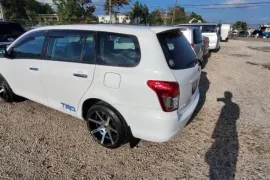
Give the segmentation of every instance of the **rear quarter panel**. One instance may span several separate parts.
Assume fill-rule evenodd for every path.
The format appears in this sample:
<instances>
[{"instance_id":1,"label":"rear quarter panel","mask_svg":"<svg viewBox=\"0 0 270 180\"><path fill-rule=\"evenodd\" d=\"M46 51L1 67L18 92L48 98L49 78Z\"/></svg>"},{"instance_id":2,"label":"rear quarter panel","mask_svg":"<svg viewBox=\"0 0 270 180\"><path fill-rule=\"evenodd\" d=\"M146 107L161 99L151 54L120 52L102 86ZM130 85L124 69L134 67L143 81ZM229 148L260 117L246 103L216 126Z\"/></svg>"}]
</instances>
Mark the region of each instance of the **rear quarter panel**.
<instances>
[{"instance_id":1,"label":"rear quarter panel","mask_svg":"<svg viewBox=\"0 0 270 180\"><path fill-rule=\"evenodd\" d=\"M84 101L91 98L95 98L100 99L112 105L123 105L131 107L129 108L135 107L153 109L161 110L160 103L159 105L158 99L154 91L148 87L147 82L149 80L175 81L175 78L172 72L168 66L159 42L155 33L151 31L143 31L134 34L138 39L140 45L141 55L141 59L139 64L135 67L118 67L97 65L96 67L94 79L92 84L88 91L84 95L80 103L79 113L81 114L82 105ZM120 84L118 88L112 88L104 86L104 79L106 72L118 74L120 75Z\"/></svg>"}]
</instances>

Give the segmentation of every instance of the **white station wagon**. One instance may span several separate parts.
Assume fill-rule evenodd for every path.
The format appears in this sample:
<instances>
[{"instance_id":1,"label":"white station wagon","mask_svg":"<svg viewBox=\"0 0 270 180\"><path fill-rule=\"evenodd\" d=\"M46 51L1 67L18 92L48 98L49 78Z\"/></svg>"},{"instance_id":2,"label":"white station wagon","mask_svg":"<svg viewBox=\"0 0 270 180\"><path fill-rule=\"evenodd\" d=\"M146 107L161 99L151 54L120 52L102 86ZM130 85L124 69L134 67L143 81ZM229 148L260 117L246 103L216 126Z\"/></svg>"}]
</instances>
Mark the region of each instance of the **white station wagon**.
<instances>
[{"instance_id":1,"label":"white station wagon","mask_svg":"<svg viewBox=\"0 0 270 180\"><path fill-rule=\"evenodd\" d=\"M7 102L12 102L18 97L23 97L87 121L90 133L97 142L107 148L116 148L127 142L130 134L139 139L156 142L166 142L173 138L183 129L193 113L199 101L199 94L198 85L200 78L201 69L194 53L189 43L177 27L149 27L118 25L67 25L63 26L42 27L29 31L16 40L5 50L0 59L0 97Z\"/></svg>"}]
</instances>

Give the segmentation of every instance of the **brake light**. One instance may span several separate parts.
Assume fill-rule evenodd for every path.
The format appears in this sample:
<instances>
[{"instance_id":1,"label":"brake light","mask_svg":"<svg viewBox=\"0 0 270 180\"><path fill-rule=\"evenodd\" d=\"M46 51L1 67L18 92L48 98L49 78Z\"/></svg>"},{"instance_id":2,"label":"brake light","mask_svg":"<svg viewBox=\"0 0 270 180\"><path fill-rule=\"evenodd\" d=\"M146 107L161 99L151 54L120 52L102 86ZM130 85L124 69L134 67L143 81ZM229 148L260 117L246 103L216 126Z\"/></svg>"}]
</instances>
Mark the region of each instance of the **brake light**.
<instances>
[{"instance_id":1,"label":"brake light","mask_svg":"<svg viewBox=\"0 0 270 180\"><path fill-rule=\"evenodd\" d=\"M191 44L192 48L196 47L195 46L195 44Z\"/></svg>"},{"instance_id":2,"label":"brake light","mask_svg":"<svg viewBox=\"0 0 270 180\"><path fill-rule=\"evenodd\" d=\"M179 106L180 94L180 88L178 83L176 82L159 81L153 80L149 80L148 82L147 80L147 85L157 94L160 104L164 112L171 112L177 110Z\"/></svg>"}]
</instances>

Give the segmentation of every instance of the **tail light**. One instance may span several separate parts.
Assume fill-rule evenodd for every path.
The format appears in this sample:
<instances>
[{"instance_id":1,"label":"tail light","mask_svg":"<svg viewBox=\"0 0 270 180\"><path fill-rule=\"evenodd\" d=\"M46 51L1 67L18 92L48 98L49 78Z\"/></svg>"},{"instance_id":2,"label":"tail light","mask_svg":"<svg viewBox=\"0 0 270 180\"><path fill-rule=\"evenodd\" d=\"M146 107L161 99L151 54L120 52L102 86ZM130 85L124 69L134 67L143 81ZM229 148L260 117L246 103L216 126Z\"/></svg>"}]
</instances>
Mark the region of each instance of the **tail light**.
<instances>
[{"instance_id":1,"label":"tail light","mask_svg":"<svg viewBox=\"0 0 270 180\"><path fill-rule=\"evenodd\" d=\"M180 94L180 88L178 83L176 82L159 81L153 80L149 80L147 83L147 84L152 90L156 92L157 95L161 106L164 112L171 112L177 110L179 106Z\"/></svg>"},{"instance_id":2,"label":"tail light","mask_svg":"<svg viewBox=\"0 0 270 180\"><path fill-rule=\"evenodd\" d=\"M196 47L195 46L195 44L191 44L192 48Z\"/></svg>"}]
</instances>

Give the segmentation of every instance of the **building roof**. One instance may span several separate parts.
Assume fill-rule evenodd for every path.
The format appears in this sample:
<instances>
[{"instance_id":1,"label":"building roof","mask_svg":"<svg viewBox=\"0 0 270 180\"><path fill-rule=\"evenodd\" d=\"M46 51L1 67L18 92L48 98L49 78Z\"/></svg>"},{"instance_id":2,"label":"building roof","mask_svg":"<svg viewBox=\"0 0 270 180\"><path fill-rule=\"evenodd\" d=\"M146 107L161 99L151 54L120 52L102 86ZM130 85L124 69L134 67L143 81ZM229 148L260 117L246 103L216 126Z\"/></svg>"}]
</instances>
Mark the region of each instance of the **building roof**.
<instances>
[{"instance_id":1,"label":"building roof","mask_svg":"<svg viewBox=\"0 0 270 180\"><path fill-rule=\"evenodd\" d=\"M179 29L179 27L165 26L147 26L129 25L124 25L106 24L86 24L84 25L64 25L50 26L46 26L38 28L38 30L58 29L69 30L67 29L80 30L86 30L101 31L103 30L111 32L132 33L135 33L139 31L151 31L155 33L158 33L166 31L175 29Z\"/></svg>"}]
</instances>

